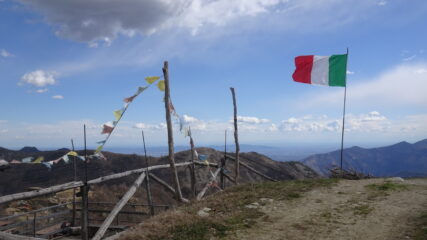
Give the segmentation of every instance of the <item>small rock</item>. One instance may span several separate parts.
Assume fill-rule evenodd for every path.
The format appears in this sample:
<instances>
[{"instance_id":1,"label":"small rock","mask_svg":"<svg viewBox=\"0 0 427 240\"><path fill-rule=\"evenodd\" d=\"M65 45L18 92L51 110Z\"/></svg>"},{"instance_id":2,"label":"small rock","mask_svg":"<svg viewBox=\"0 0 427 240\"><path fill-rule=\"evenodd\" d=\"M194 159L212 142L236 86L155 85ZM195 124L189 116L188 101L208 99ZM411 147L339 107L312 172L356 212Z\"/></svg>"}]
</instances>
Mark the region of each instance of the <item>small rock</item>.
<instances>
[{"instance_id":1,"label":"small rock","mask_svg":"<svg viewBox=\"0 0 427 240\"><path fill-rule=\"evenodd\" d=\"M211 212L211 209L207 207L206 207L202 209L197 212L197 215L201 217L208 217L210 215L209 212L210 210Z\"/></svg>"},{"instance_id":2,"label":"small rock","mask_svg":"<svg viewBox=\"0 0 427 240\"><path fill-rule=\"evenodd\" d=\"M386 181L399 182L404 182L404 179L400 177L390 177L392 178L387 178Z\"/></svg>"},{"instance_id":3,"label":"small rock","mask_svg":"<svg viewBox=\"0 0 427 240\"><path fill-rule=\"evenodd\" d=\"M247 208L254 209L261 207L260 206L258 202L253 202L255 203L252 203L248 205L244 206Z\"/></svg>"},{"instance_id":4,"label":"small rock","mask_svg":"<svg viewBox=\"0 0 427 240\"><path fill-rule=\"evenodd\" d=\"M268 198L261 198L260 201L263 202L267 202L271 203L275 200Z\"/></svg>"}]
</instances>

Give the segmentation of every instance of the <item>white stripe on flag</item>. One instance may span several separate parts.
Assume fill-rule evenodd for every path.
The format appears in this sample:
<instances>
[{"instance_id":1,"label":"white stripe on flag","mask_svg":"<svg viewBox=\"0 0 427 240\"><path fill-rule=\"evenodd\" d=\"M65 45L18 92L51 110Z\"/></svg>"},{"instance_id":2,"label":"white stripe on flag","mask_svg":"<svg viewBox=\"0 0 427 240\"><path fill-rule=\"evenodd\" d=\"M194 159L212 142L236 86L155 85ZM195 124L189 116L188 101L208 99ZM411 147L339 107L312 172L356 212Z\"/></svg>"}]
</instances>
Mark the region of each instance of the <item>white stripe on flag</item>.
<instances>
[{"instance_id":1,"label":"white stripe on flag","mask_svg":"<svg viewBox=\"0 0 427 240\"><path fill-rule=\"evenodd\" d=\"M324 85L328 86L329 84L329 56L314 56L312 69L311 76L311 84L318 85Z\"/></svg>"}]
</instances>

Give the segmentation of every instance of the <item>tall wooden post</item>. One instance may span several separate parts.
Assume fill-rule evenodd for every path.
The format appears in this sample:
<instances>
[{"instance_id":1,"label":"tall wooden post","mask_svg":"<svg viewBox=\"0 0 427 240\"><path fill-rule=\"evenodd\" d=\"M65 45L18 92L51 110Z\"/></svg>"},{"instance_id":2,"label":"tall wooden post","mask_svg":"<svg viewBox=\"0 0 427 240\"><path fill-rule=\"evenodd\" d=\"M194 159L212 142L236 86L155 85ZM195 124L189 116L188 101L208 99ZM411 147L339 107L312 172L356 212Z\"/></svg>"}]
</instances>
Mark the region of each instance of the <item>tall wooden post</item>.
<instances>
[{"instance_id":1,"label":"tall wooden post","mask_svg":"<svg viewBox=\"0 0 427 240\"><path fill-rule=\"evenodd\" d=\"M238 133L237 116L237 105L236 101L235 92L234 88L230 88L230 89L232 93L233 102L234 110L234 135L236 151L235 154L236 161L235 162L235 181L236 185L238 183L239 173L239 153L240 149L238 137Z\"/></svg>"},{"instance_id":2,"label":"tall wooden post","mask_svg":"<svg viewBox=\"0 0 427 240\"><path fill-rule=\"evenodd\" d=\"M168 144L169 156L168 156L172 172L174 185L176 194L176 197L178 201L183 201L182 191L181 193L180 185L174 158L174 152L173 131L171 118L170 99L169 74L168 67L168 63L166 60L164 63L163 72L165 83L165 98L164 98L166 113L167 128L168 136Z\"/></svg>"},{"instance_id":3,"label":"tall wooden post","mask_svg":"<svg viewBox=\"0 0 427 240\"><path fill-rule=\"evenodd\" d=\"M192 197L195 198L197 194L196 191L196 183L195 170L194 155L195 157L194 151L195 151L194 147L194 143L191 134L191 128L190 131L190 137L191 155L191 160L192 164L190 166L190 171L191 183L191 187Z\"/></svg>"},{"instance_id":4,"label":"tall wooden post","mask_svg":"<svg viewBox=\"0 0 427 240\"><path fill-rule=\"evenodd\" d=\"M220 184L222 189L225 189L225 175L224 177L225 171L226 160L227 148L227 130L225 130L225 134L224 151L224 157L221 161L221 167Z\"/></svg>"},{"instance_id":5,"label":"tall wooden post","mask_svg":"<svg viewBox=\"0 0 427 240\"><path fill-rule=\"evenodd\" d=\"M148 169L149 165L146 148L144 132L142 130L142 135L144 147L145 160L146 166L146 185L147 199L150 210L150 215L153 216L155 215L153 203L151 192L150 181L149 173Z\"/></svg>"},{"instance_id":6,"label":"tall wooden post","mask_svg":"<svg viewBox=\"0 0 427 240\"><path fill-rule=\"evenodd\" d=\"M87 155L86 134L86 127L84 124L84 137L85 157L85 177L84 184L80 189L80 190L82 194L82 201L81 222L81 236L82 240L88 240L88 190L88 186L87 179L88 181L87 170Z\"/></svg>"},{"instance_id":7,"label":"tall wooden post","mask_svg":"<svg viewBox=\"0 0 427 240\"><path fill-rule=\"evenodd\" d=\"M71 225L74 226L75 226L76 212L76 188L73 188L73 195L72 214L72 218ZM76 160L74 156L72 156L74 172L74 179L73 177L74 182L78 181L77 180ZM71 139L72 150L73 152L75 151L73 139Z\"/></svg>"}]
</instances>

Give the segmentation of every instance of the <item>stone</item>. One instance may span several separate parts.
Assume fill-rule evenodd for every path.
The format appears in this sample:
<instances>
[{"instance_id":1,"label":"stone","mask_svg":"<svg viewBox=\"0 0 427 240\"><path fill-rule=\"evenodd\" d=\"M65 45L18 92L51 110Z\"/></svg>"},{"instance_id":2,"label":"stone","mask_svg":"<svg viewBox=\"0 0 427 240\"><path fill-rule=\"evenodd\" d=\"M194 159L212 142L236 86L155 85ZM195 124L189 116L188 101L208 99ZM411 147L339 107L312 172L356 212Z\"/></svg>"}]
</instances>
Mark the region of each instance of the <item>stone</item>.
<instances>
[{"instance_id":1,"label":"stone","mask_svg":"<svg viewBox=\"0 0 427 240\"><path fill-rule=\"evenodd\" d=\"M387 178L386 181L399 182L404 182L404 179L400 177L390 177L392 178Z\"/></svg>"}]
</instances>

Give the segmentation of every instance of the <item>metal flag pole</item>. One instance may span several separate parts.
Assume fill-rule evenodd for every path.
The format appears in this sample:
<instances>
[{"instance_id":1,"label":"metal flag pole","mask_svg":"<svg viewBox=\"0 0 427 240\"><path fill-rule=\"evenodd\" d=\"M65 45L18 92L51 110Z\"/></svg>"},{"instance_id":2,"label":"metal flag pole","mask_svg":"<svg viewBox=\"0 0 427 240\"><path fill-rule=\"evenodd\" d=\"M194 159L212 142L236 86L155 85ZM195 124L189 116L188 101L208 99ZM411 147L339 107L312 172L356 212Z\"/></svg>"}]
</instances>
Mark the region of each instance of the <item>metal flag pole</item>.
<instances>
[{"instance_id":1,"label":"metal flag pole","mask_svg":"<svg viewBox=\"0 0 427 240\"><path fill-rule=\"evenodd\" d=\"M155 215L154 209L151 192L150 184L149 171L148 172L149 163L147 155L145 140L145 138L143 130L142 129L142 134L144 149L145 158L146 168L146 188L148 204L150 209L150 215L153 216Z\"/></svg>"},{"instance_id":2,"label":"metal flag pole","mask_svg":"<svg viewBox=\"0 0 427 240\"><path fill-rule=\"evenodd\" d=\"M74 226L75 226L76 214L76 188L73 188L73 197L72 214L72 221L71 225ZM75 183L77 181L77 177L76 162L75 156L72 156L73 162L74 174L74 178L73 179ZM72 138L71 141L72 149L73 153L75 151L74 144L74 142Z\"/></svg>"},{"instance_id":3,"label":"metal flag pole","mask_svg":"<svg viewBox=\"0 0 427 240\"><path fill-rule=\"evenodd\" d=\"M343 167L343 147L344 137L345 121L346 103L346 95L347 77L347 73L345 73L345 80L344 99L343 112L342 129L341 147L340 165L340 169L342 173ZM348 49L347 47L346 58L346 70L347 72L348 54Z\"/></svg>"}]
</instances>

